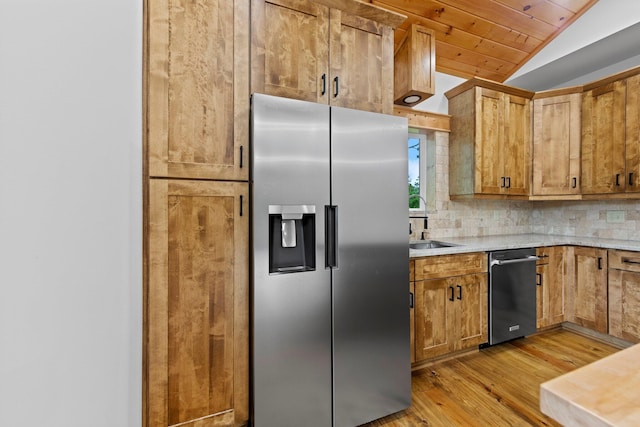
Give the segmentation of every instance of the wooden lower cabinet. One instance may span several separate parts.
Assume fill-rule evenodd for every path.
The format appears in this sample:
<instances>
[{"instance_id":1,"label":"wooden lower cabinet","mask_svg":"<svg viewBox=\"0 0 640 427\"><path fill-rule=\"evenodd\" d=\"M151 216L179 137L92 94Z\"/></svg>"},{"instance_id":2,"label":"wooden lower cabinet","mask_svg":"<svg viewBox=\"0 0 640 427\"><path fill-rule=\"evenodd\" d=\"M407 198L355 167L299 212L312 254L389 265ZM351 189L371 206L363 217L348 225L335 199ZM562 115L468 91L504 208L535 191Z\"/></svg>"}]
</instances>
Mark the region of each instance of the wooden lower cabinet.
<instances>
[{"instance_id":1,"label":"wooden lower cabinet","mask_svg":"<svg viewBox=\"0 0 640 427\"><path fill-rule=\"evenodd\" d=\"M609 334L622 339L636 343L640 342L640 252L609 250L609 272L608 276L609 284L608 312L609 316Z\"/></svg>"},{"instance_id":2,"label":"wooden lower cabinet","mask_svg":"<svg viewBox=\"0 0 640 427\"><path fill-rule=\"evenodd\" d=\"M565 293L565 275L564 248L560 246L553 247L543 247L537 248L537 256L540 258L537 263L536 270L536 286L537 322L537 328L539 329L557 325L565 321L565 308L566 304Z\"/></svg>"},{"instance_id":3,"label":"wooden lower cabinet","mask_svg":"<svg viewBox=\"0 0 640 427\"><path fill-rule=\"evenodd\" d=\"M149 202L147 264L148 271L145 292L145 354L144 427L164 427L178 425L187 427L238 426L248 422L248 207L248 187L247 183L154 179L149 183Z\"/></svg>"},{"instance_id":4,"label":"wooden lower cabinet","mask_svg":"<svg viewBox=\"0 0 640 427\"><path fill-rule=\"evenodd\" d=\"M487 341L487 328L488 280L486 270L486 254L472 254L448 255L424 258L416 261L415 279L423 279L415 281L414 335L415 345L415 361L417 362L480 345ZM460 267L466 264L459 264L463 260L468 261L467 268L473 273L447 277L438 277L429 279L430 276L444 276L448 273L446 269L438 270L437 266L455 265ZM425 270L430 272L424 279Z\"/></svg>"},{"instance_id":5,"label":"wooden lower cabinet","mask_svg":"<svg viewBox=\"0 0 640 427\"><path fill-rule=\"evenodd\" d=\"M567 321L571 322L602 333L608 333L607 298L607 250L587 247L567 247L566 251L567 261Z\"/></svg>"}]
</instances>

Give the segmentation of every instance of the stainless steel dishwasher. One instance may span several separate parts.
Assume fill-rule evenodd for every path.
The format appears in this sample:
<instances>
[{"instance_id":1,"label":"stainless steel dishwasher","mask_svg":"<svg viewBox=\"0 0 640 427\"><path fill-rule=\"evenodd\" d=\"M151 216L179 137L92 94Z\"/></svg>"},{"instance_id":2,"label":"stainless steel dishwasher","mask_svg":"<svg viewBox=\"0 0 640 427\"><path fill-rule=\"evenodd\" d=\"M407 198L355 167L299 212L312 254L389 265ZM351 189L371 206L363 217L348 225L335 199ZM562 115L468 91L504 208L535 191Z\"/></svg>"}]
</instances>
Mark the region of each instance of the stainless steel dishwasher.
<instances>
[{"instance_id":1,"label":"stainless steel dishwasher","mask_svg":"<svg viewBox=\"0 0 640 427\"><path fill-rule=\"evenodd\" d=\"M536 331L536 252L534 248L489 252L489 345L495 344L532 334Z\"/></svg>"}]
</instances>

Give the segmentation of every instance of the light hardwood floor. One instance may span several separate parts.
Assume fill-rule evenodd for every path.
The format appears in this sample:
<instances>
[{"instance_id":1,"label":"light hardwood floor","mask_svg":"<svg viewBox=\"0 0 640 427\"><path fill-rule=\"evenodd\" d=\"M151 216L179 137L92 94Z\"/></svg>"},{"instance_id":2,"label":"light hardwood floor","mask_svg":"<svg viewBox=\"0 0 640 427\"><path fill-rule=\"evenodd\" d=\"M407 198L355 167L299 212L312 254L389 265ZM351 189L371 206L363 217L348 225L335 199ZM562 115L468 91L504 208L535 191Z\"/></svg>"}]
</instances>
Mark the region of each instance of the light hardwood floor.
<instances>
[{"instance_id":1,"label":"light hardwood floor","mask_svg":"<svg viewBox=\"0 0 640 427\"><path fill-rule=\"evenodd\" d=\"M570 331L557 329L534 336L505 343L454 359L438 362L413 374L412 381L412 406L404 411L364 425L368 427L461 426L555 426L560 425L541 413L539 407L539 387L541 383L618 351L615 347L582 336Z\"/></svg>"}]
</instances>

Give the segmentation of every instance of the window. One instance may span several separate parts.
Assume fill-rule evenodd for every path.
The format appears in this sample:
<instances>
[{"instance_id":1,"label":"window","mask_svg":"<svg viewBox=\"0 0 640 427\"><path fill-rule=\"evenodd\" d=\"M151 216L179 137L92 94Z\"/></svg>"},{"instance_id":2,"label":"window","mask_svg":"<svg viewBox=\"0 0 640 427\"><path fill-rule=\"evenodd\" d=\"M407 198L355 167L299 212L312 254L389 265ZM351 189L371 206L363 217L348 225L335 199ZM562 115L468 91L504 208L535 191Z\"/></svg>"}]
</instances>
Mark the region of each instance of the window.
<instances>
[{"instance_id":1,"label":"window","mask_svg":"<svg viewBox=\"0 0 640 427\"><path fill-rule=\"evenodd\" d=\"M409 209L416 211L424 211L432 208L435 203L435 141L433 141L433 132L427 132L409 127L408 142L408 181ZM425 199L427 203L425 207Z\"/></svg>"}]
</instances>

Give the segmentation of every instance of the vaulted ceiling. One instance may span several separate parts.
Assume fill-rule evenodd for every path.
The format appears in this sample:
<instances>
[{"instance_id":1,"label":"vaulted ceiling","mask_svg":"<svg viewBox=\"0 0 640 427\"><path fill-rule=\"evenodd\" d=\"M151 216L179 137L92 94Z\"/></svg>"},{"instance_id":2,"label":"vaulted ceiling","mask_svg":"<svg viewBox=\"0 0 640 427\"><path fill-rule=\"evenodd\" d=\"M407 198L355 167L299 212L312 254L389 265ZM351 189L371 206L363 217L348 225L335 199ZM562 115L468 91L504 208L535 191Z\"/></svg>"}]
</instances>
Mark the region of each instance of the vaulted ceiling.
<instances>
[{"instance_id":1,"label":"vaulted ceiling","mask_svg":"<svg viewBox=\"0 0 640 427\"><path fill-rule=\"evenodd\" d=\"M480 77L500 82L504 81L541 49L598 1L596 0L368 0L369 3L406 15L408 19L394 31L396 48L404 38L412 24L417 24L434 30L436 38L436 71L464 78Z\"/></svg>"}]
</instances>

